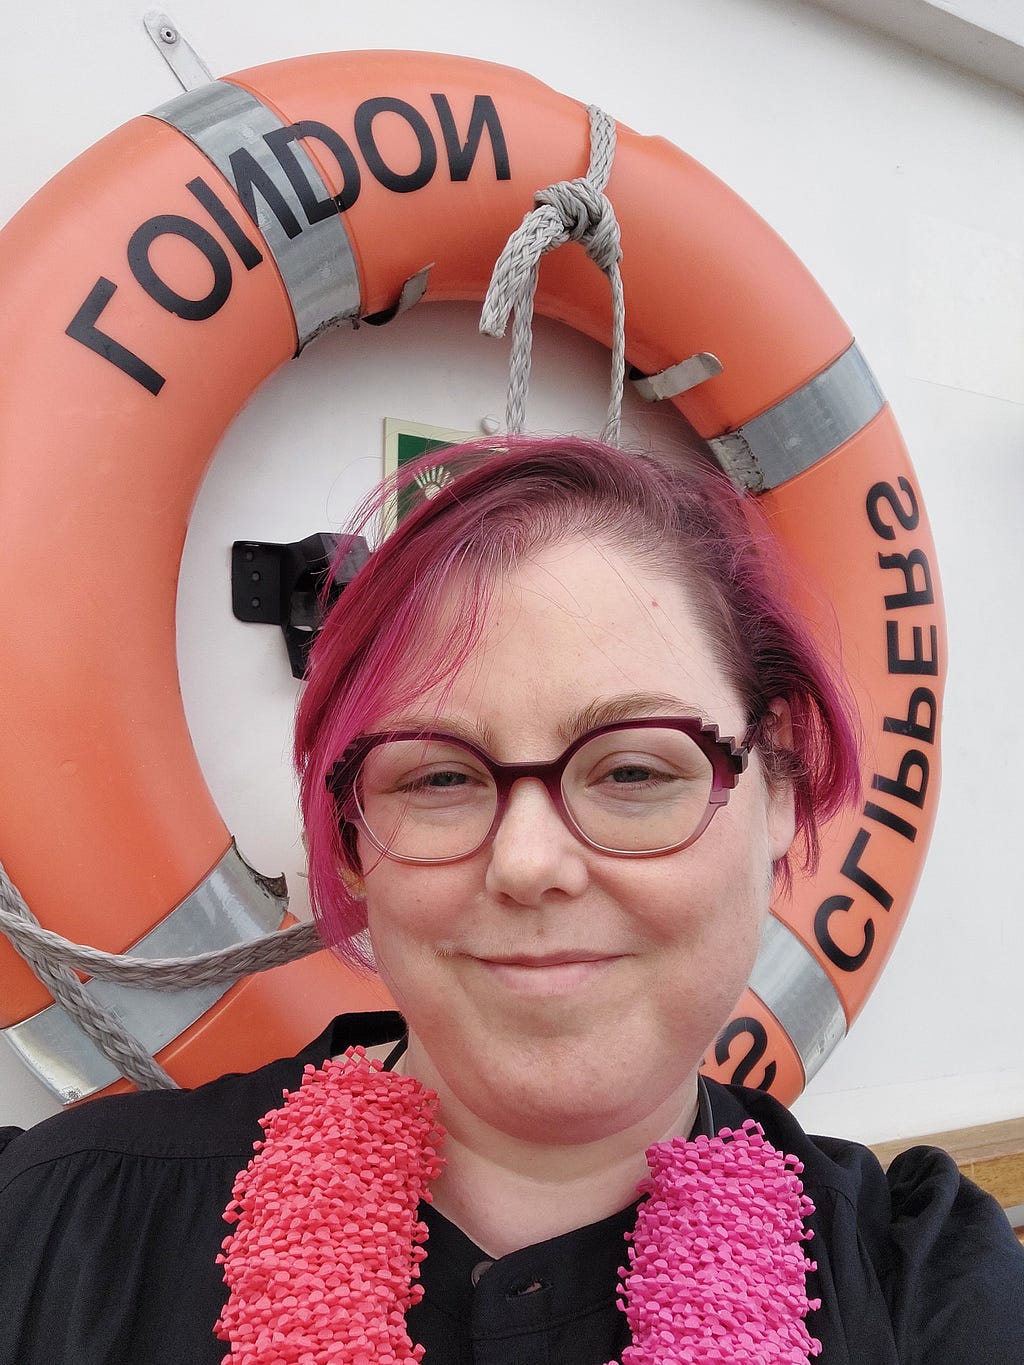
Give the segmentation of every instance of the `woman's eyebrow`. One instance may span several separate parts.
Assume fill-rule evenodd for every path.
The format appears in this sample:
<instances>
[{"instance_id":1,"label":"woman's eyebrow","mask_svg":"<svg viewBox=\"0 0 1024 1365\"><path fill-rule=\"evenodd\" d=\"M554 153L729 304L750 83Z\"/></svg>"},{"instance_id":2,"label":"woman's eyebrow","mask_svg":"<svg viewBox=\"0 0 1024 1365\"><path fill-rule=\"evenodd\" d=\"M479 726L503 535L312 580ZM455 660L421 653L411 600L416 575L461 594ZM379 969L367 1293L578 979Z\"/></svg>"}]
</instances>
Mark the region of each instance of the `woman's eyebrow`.
<instances>
[{"instance_id":1,"label":"woman's eyebrow","mask_svg":"<svg viewBox=\"0 0 1024 1365\"><path fill-rule=\"evenodd\" d=\"M407 731L417 733L442 733L463 740L492 753L495 742L494 732L483 722L475 724L446 715L413 713L401 715L389 719L386 725L375 727L381 732L392 732Z\"/></svg>"},{"instance_id":2,"label":"woman's eyebrow","mask_svg":"<svg viewBox=\"0 0 1024 1365\"><path fill-rule=\"evenodd\" d=\"M694 703L671 694L658 692L635 692L594 701L569 715L558 727L558 736L565 745L591 730L604 725L659 715L704 717L703 709ZM473 744L493 755L496 743L493 729L483 722L475 724L454 717L424 713L410 713L391 718L380 730L443 733Z\"/></svg>"},{"instance_id":3,"label":"woman's eyebrow","mask_svg":"<svg viewBox=\"0 0 1024 1365\"><path fill-rule=\"evenodd\" d=\"M671 694L639 692L624 694L593 702L575 713L559 726L559 734L566 744L591 730L608 724L660 715L703 717L703 709L695 704Z\"/></svg>"}]
</instances>

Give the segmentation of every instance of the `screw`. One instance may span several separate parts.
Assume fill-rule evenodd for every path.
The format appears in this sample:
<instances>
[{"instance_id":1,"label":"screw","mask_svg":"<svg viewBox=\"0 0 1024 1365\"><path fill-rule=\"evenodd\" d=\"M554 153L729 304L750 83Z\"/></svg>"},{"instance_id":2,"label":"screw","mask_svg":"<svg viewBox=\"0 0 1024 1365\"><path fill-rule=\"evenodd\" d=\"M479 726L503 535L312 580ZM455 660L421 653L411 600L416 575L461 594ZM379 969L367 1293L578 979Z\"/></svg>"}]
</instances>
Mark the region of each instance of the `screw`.
<instances>
[{"instance_id":1,"label":"screw","mask_svg":"<svg viewBox=\"0 0 1024 1365\"><path fill-rule=\"evenodd\" d=\"M250 599L250 604L253 609L258 609L261 605L261 599L258 597L254 597Z\"/></svg>"}]
</instances>

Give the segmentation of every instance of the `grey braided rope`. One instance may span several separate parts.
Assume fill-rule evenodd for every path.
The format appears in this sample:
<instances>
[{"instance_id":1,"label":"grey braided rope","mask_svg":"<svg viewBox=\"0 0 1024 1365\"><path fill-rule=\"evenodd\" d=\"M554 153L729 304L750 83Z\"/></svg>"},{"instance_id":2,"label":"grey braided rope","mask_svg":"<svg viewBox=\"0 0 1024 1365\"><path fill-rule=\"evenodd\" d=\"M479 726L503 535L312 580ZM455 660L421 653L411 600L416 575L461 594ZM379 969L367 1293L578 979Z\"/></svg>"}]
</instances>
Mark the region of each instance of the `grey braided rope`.
<instances>
[{"instance_id":1,"label":"grey braided rope","mask_svg":"<svg viewBox=\"0 0 1024 1365\"><path fill-rule=\"evenodd\" d=\"M612 205L604 193L615 157L616 122L597 106L588 106L591 145L590 160L585 177L556 183L535 194L535 206L509 238L495 266L481 311L480 332L497 337L504 336L510 315L514 313L506 419L508 433L517 434L523 431L531 365L533 311L540 259L545 254L570 241L580 242L587 254L609 278L612 298L611 386L609 403L602 435L610 444L619 444L622 395L625 372L625 304L619 263L621 259L620 233Z\"/></svg>"},{"instance_id":2,"label":"grey braided rope","mask_svg":"<svg viewBox=\"0 0 1024 1365\"><path fill-rule=\"evenodd\" d=\"M229 947L185 958L136 959L78 944L42 927L0 864L0 929L53 997L116 1068L140 1089L176 1088L176 1083L120 1021L92 996L75 974L76 969L94 977L129 986L161 990L185 989L206 985L232 983L248 975L290 962L318 951L323 947L314 925L307 923Z\"/></svg>"}]
</instances>

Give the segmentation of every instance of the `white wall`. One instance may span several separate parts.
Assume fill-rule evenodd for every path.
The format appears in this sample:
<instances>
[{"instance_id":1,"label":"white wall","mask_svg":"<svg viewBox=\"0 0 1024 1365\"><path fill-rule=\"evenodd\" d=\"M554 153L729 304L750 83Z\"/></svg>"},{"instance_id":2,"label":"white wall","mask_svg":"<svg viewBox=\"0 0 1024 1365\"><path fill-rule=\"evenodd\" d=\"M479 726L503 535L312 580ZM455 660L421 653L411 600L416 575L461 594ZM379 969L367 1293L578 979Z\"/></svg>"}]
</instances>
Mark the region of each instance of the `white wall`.
<instances>
[{"instance_id":1,"label":"white wall","mask_svg":"<svg viewBox=\"0 0 1024 1365\"><path fill-rule=\"evenodd\" d=\"M175 0L172 15L216 74L307 51L368 47L420 48L468 54L520 66L575 97L598 102L626 124L670 138L706 163L752 203L799 253L851 324L900 418L927 500L941 559L950 629L945 786L932 852L904 935L861 1020L798 1105L806 1125L874 1141L1024 1113L1024 1070L1020 1050L1024 917L1017 873L1024 752L1016 680L1023 661L1018 628L1024 424L1024 110L1020 97L809 6L778 0L643 0L554 8L548 0L523 0L508 9L462 1L397 0L361 6L305 0L285 8L254 0ZM272 380L238 419L217 455L190 528L179 594L179 653L187 712L210 785L244 852L265 871L287 870L297 904L304 890L286 748L295 691L273 630L237 624L230 616L226 550L234 538L289 540L339 523L379 470L381 417L389 414L467 429L503 407L504 347L476 338L474 310L419 308L394 328L332 334ZM0 221L84 146L178 91L141 27L141 6L130 0L53 1L6 18ZM604 352L545 325L539 339L530 420L539 429L598 428L606 380ZM0 1052L0 1122L26 1122L50 1111L49 1099ZM666 423L630 405L632 423Z\"/></svg>"}]
</instances>

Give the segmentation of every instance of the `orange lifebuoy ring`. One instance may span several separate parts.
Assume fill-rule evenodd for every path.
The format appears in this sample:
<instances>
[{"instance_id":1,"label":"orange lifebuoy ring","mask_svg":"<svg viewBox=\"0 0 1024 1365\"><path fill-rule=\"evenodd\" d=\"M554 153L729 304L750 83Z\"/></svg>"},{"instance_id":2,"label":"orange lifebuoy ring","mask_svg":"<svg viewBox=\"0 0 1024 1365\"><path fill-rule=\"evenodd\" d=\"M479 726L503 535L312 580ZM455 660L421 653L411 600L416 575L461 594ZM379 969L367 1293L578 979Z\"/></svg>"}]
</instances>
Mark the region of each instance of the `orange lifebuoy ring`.
<instances>
[{"instance_id":1,"label":"orange lifebuoy ring","mask_svg":"<svg viewBox=\"0 0 1024 1365\"><path fill-rule=\"evenodd\" d=\"M190 92L116 131L65 168L0 233L3 425L0 446L5 531L0 551L4 725L0 729L1 859L44 925L118 953L203 899L240 901L276 923L282 913L237 860L194 756L176 683L174 611L177 570L193 498L219 436L257 385L338 318L386 313L428 265L430 299L481 299L497 254L541 187L585 172L589 130L584 108L514 69L433 54L387 52L321 55L270 64ZM800 262L747 205L681 150L621 128L608 192L621 225L629 359L755 491L810 583L805 611L828 643L827 600L840 624L842 658L862 712L865 804L825 832L819 873L775 907L751 986L707 1062L715 1074L794 1096L856 1015L884 963L914 889L935 812L944 635L933 544L912 470L893 419L842 321ZM336 1009L378 1005L374 992L321 955L239 984L163 1044L159 1059L186 1085L301 1045ZM600 274L570 248L545 260L536 301L540 311L600 340L608 336L608 306ZM1 1028L33 1038L50 999L6 943L0 943ZM108 574L119 582L119 612L131 629L109 632ZM59 547L57 562L40 569L41 536Z\"/></svg>"}]
</instances>

